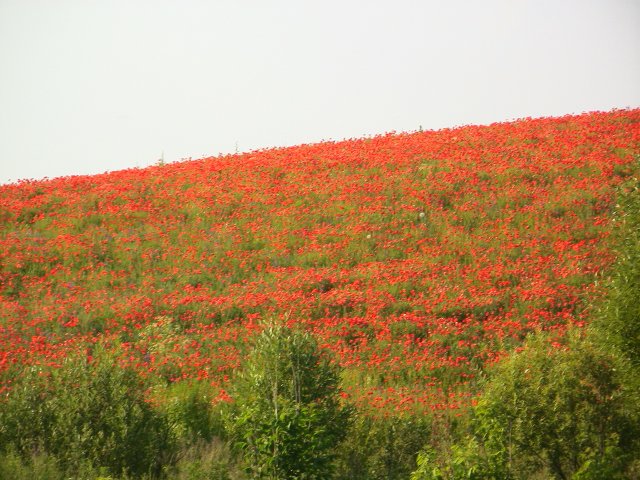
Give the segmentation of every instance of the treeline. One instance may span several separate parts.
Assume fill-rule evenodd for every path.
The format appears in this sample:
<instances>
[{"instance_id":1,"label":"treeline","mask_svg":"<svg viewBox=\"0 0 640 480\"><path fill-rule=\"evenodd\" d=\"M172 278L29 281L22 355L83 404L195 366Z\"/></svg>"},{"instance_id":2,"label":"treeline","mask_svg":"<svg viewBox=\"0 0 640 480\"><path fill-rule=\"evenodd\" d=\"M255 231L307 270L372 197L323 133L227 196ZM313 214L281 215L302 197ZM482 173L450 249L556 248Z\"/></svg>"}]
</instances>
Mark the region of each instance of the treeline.
<instances>
[{"instance_id":1,"label":"treeline","mask_svg":"<svg viewBox=\"0 0 640 480\"><path fill-rule=\"evenodd\" d=\"M447 415L365 411L352 406L340 388L340 371L310 334L275 323L265 327L240 371L230 383L232 402L214 402L208 387L195 381L166 386L165 401L153 403L152 385L133 368L119 365L118 345L97 344L89 355L65 358L61 366L34 366L16 376L0 400L0 479L230 479L253 478L278 479L582 479L613 479L640 478L640 228L640 180L634 177L622 187L615 219L617 262L605 281L607 296L593 303L589 327L572 329L562 339L540 333L530 337L522 348L485 373L478 402L469 410Z\"/></svg>"},{"instance_id":2,"label":"treeline","mask_svg":"<svg viewBox=\"0 0 640 480\"><path fill-rule=\"evenodd\" d=\"M430 419L359 412L341 397L339 368L326 357L311 334L276 324L266 327L258 337L244 367L232 382L233 402L212 404L211 392L201 383L176 384L169 398L155 406L147 400L149 386L133 368L119 365L117 349L112 346L95 346L90 361L85 355L66 359L61 367L34 367L23 373L0 404L0 479L156 479L333 478L374 479L407 478L415 467L415 456L429 438Z\"/></svg>"}]
</instances>

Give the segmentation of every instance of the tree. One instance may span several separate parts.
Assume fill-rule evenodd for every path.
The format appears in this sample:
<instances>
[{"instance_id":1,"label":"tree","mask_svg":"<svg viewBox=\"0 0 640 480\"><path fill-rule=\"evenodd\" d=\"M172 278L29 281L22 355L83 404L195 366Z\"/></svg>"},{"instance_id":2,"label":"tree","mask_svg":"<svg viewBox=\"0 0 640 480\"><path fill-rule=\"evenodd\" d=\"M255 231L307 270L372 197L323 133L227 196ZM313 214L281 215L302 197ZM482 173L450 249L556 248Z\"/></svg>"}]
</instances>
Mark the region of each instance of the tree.
<instances>
[{"instance_id":1,"label":"tree","mask_svg":"<svg viewBox=\"0 0 640 480\"><path fill-rule=\"evenodd\" d=\"M545 471L555 478L566 479L587 469L604 468L605 464L621 473L632 458L637 427L632 396L621 384L617 372L618 360L614 355L602 351L590 341L576 334L570 337L567 346L559 349L551 347L543 337L536 338L521 352L514 355L499 367L486 389L475 411L478 431L489 453L504 455L510 469L528 474Z\"/></svg>"},{"instance_id":2,"label":"tree","mask_svg":"<svg viewBox=\"0 0 640 480\"><path fill-rule=\"evenodd\" d=\"M513 354L494 370L473 413L473 433L455 444L449 452L436 452L428 448L419 456L419 469L412 475L413 480L472 478L519 479L536 478L575 479L624 479L638 452L638 411L634 393L623 385L618 374L619 360L615 355L602 351L587 338L574 331L563 348L553 347L542 334L534 336L521 352Z\"/></svg>"},{"instance_id":3,"label":"tree","mask_svg":"<svg viewBox=\"0 0 640 480\"><path fill-rule=\"evenodd\" d=\"M339 394L339 370L322 355L315 341L311 335L282 326L269 326L259 335L242 371L235 380L232 391L235 403L225 418L225 424L237 448L243 453L249 473L254 478L285 479L294 478L304 479L329 478L332 472L336 448L345 435L351 408L342 404Z\"/></svg>"}]
</instances>

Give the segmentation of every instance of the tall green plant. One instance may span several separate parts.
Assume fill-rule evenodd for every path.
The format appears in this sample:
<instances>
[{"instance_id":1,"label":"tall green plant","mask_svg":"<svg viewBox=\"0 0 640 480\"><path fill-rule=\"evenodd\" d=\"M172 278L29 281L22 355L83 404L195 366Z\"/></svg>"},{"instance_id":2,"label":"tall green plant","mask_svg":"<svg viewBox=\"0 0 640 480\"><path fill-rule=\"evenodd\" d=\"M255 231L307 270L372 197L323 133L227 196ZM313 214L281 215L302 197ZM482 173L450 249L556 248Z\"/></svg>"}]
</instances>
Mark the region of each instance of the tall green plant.
<instances>
[{"instance_id":1,"label":"tall green plant","mask_svg":"<svg viewBox=\"0 0 640 480\"><path fill-rule=\"evenodd\" d=\"M336 448L345 435L351 409L342 404L338 391L339 370L323 357L315 341L311 335L282 326L269 326L259 336L242 372L235 380L233 394L236 403L226 417L226 425L238 449L243 453L248 471L252 478L285 479L293 478L306 479L326 479L332 476Z\"/></svg>"}]
</instances>

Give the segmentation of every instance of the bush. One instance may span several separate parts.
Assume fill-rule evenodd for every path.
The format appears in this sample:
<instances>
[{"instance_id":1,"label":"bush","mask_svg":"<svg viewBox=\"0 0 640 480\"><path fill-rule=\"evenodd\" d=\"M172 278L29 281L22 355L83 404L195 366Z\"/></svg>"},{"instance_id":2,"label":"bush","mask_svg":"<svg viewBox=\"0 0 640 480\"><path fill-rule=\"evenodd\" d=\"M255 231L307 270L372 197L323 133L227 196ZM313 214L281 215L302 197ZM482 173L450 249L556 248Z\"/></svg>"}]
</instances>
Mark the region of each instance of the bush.
<instances>
[{"instance_id":1,"label":"bush","mask_svg":"<svg viewBox=\"0 0 640 480\"><path fill-rule=\"evenodd\" d=\"M354 419L339 454L336 478L341 478L353 480L383 480L406 479L415 467L417 454L428 439L430 431L430 422L428 418L423 416L402 416L376 417L360 412Z\"/></svg>"},{"instance_id":2,"label":"bush","mask_svg":"<svg viewBox=\"0 0 640 480\"><path fill-rule=\"evenodd\" d=\"M621 475L637 450L638 416L632 393L624 388L617 373L620 363L614 355L601 351L589 340L575 334L570 337L566 348L554 349L542 338L536 338L520 353L514 355L500 366L488 385L476 409L477 431L483 440L489 456L498 456L506 463L510 471L526 476L543 471L555 478L568 478L589 468L611 464L611 452L615 452L615 470Z\"/></svg>"},{"instance_id":3,"label":"bush","mask_svg":"<svg viewBox=\"0 0 640 480\"><path fill-rule=\"evenodd\" d=\"M619 351L630 361L636 372L640 369L640 303L639 299L640 285L640 162L635 167L637 177L630 178L624 186L615 215L616 232L619 243L617 247L617 261L607 285L608 295L600 308L595 322L596 334L600 334L600 341Z\"/></svg>"},{"instance_id":4,"label":"bush","mask_svg":"<svg viewBox=\"0 0 640 480\"><path fill-rule=\"evenodd\" d=\"M202 442L195 443L189 447L181 450L181 457L173 467L167 469L167 478L174 480L238 480L246 478L227 444L217 438L208 443Z\"/></svg>"},{"instance_id":5,"label":"bush","mask_svg":"<svg viewBox=\"0 0 640 480\"><path fill-rule=\"evenodd\" d=\"M291 478L322 479L331 478L336 449L344 437L351 410L341 404L338 388L339 370L322 357L315 341L309 334L289 329L283 326L269 326L260 334L242 372L234 381L232 394L236 402L226 416L225 423L237 449L243 454L248 472L252 478Z\"/></svg>"},{"instance_id":6,"label":"bush","mask_svg":"<svg viewBox=\"0 0 640 480\"><path fill-rule=\"evenodd\" d=\"M162 406L160 408L170 425L173 437L181 447L188 447L196 443L209 443L215 439L224 437L224 430L219 406L214 407L212 404L215 394L207 381L186 380L181 382L177 382L165 387L160 387L161 391L159 395Z\"/></svg>"},{"instance_id":7,"label":"bush","mask_svg":"<svg viewBox=\"0 0 640 480\"><path fill-rule=\"evenodd\" d=\"M438 480L453 479L478 480L495 479L506 480L512 478L504 469L490 464L487 458L483 457L477 441L472 437L468 437L463 441L450 445L450 451L446 452L446 456L441 452L431 447L427 447L419 453L417 460L417 468L411 475L410 480Z\"/></svg>"},{"instance_id":8,"label":"bush","mask_svg":"<svg viewBox=\"0 0 640 480\"><path fill-rule=\"evenodd\" d=\"M619 375L620 361L615 355L602 351L589 340L573 331L564 347L553 347L543 335L532 337L522 352L514 354L495 368L474 411L473 434L454 444L448 452L438 452L428 449L422 452L412 480L474 478L521 479L536 478L577 479L626 478L639 452L640 412L634 400L638 395L624 386Z\"/></svg>"},{"instance_id":9,"label":"bush","mask_svg":"<svg viewBox=\"0 0 640 480\"><path fill-rule=\"evenodd\" d=\"M11 448L26 460L35 452L41 451L54 457L63 471L75 473L89 465L113 475L129 474L136 475L159 473L164 457L170 455L171 447L168 425L144 399L144 387L135 371L118 365L113 356L107 354L98 347L93 363L80 356L67 358L60 368L33 367L24 374L11 389L7 398L0 403L0 443L6 451Z\"/></svg>"},{"instance_id":10,"label":"bush","mask_svg":"<svg viewBox=\"0 0 640 480\"><path fill-rule=\"evenodd\" d=\"M0 479L25 480L31 480L35 479L42 480L64 480L65 476L60 470L56 459L46 454L34 454L28 459L24 459L13 451L0 453Z\"/></svg>"}]
</instances>

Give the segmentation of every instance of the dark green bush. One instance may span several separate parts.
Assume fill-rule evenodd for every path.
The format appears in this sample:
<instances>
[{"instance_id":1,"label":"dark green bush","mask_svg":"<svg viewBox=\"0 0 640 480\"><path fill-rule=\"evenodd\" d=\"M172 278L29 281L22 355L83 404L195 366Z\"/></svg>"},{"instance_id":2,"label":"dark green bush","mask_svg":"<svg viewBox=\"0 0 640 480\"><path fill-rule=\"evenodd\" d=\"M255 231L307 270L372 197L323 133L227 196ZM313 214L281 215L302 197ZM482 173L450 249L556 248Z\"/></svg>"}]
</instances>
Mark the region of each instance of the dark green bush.
<instances>
[{"instance_id":1,"label":"dark green bush","mask_svg":"<svg viewBox=\"0 0 640 480\"><path fill-rule=\"evenodd\" d=\"M235 380L232 393L236 403L226 416L225 423L237 450L243 454L250 478L267 478L280 479L289 478L322 479L332 478L337 449L345 434L351 409L342 405L338 390L339 374L338 369L322 356L312 335L280 326L269 326L259 335L252 351L241 373Z\"/></svg>"},{"instance_id":2,"label":"dark green bush","mask_svg":"<svg viewBox=\"0 0 640 480\"><path fill-rule=\"evenodd\" d=\"M242 470L241 466L233 454L228 444L217 438L209 442L200 441L181 449L179 458L175 465L166 469L166 477L172 480L239 480L247 478Z\"/></svg>"},{"instance_id":3,"label":"dark green bush","mask_svg":"<svg viewBox=\"0 0 640 480\"><path fill-rule=\"evenodd\" d=\"M475 410L477 425L476 430L480 435L489 456L501 457L510 471L518 478L527 478L544 471L549 477L562 479L605 466L614 467L610 478L624 478L624 471L637 450L638 412L634 404L632 393L621 384L617 371L621 366L614 355L602 351L587 339L573 335L566 348L552 349L544 339L540 338L530 343L527 348L501 365L484 391L483 397Z\"/></svg>"},{"instance_id":4,"label":"dark green bush","mask_svg":"<svg viewBox=\"0 0 640 480\"><path fill-rule=\"evenodd\" d=\"M492 371L479 403L473 410L473 428L468 436L439 451L427 447L420 455L412 480L467 479L527 479L531 478L578 479L624 479L634 468L634 461L639 456L640 411L635 401L638 393L624 384L619 372L624 369L623 362L613 354L604 351L579 332L572 332L565 346L555 347L542 335L532 336L524 350L511 356Z\"/></svg>"},{"instance_id":5,"label":"dark green bush","mask_svg":"<svg viewBox=\"0 0 640 480\"><path fill-rule=\"evenodd\" d=\"M144 387L135 370L118 365L114 357L105 353L98 347L92 363L82 356L66 358L60 368L32 367L13 385L7 398L0 402L0 447L6 452L11 448L26 460L35 452L41 451L54 457L63 471L74 473L87 464L113 475L128 473L133 475L158 474L162 465L171 455L170 431L167 422L154 411L144 398Z\"/></svg>"},{"instance_id":6,"label":"dark green bush","mask_svg":"<svg viewBox=\"0 0 640 480\"><path fill-rule=\"evenodd\" d=\"M600 337L599 341L617 350L631 362L636 372L640 371L640 162L635 165L636 176L629 179L623 186L615 215L616 237L619 242L616 249L617 261L607 285L607 298L603 303L597 315L595 324L596 332Z\"/></svg>"},{"instance_id":7,"label":"dark green bush","mask_svg":"<svg viewBox=\"0 0 640 480\"><path fill-rule=\"evenodd\" d=\"M162 411L171 427L173 436L180 446L188 447L197 443L208 443L215 439L225 437L220 408L212 406L213 394L208 382L190 381L176 382L166 387L162 395Z\"/></svg>"},{"instance_id":8,"label":"dark green bush","mask_svg":"<svg viewBox=\"0 0 640 480\"><path fill-rule=\"evenodd\" d=\"M430 433L430 421L428 417L422 416L400 416L392 415L388 417L374 416L361 412L356 415L340 450L338 458L338 466L335 478L355 480L382 480L407 479L415 467L417 454L428 440Z\"/></svg>"}]
</instances>

